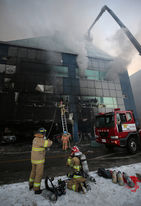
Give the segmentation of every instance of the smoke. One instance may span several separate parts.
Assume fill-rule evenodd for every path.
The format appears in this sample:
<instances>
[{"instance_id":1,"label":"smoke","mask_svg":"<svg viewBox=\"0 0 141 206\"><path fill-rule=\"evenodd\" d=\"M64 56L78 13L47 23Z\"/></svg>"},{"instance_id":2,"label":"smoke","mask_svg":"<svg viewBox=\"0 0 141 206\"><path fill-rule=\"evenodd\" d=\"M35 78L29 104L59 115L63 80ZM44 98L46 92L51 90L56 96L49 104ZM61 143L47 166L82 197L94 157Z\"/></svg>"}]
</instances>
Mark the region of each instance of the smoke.
<instances>
[{"instance_id":1,"label":"smoke","mask_svg":"<svg viewBox=\"0 0 141 206\"><path fill-rule=\"evenodd\" d=\"M116 56L125 60L126 65L130 63L128 62L130 62L132 57L135 52L135 48L134 47L128 38L125 34L122 29L119 29L115 34L111 40L114 48L115 48Z\"/></svg>"},{"instance_id":2,"label":"smoke","mask_svg":"<svg viewBox=\"0 0 141 206\"><path fill-rule=\"evenodd\" d=\"M137 50L131 59L131 61L129 65L128 66L128 71L129 75L131 75L139 70L141 70L141 56L139 55L138 54ZM141 29L139 29L136 35L135 36L136 38L140 44L141 46ZM141 28L141 21L138 27L138 28Z\"/></svg>"},{"instance_id":3,"label":"smoke","mask_svg":"<svg viewBox=\"0 0 141 206\"><path fill-rule=\"evenodd\" d=\"M126 69L127 61L119 56L120 57L113 58L115 59L107 64L108 73L107 71L105 79L107 80L111 80L118 81L119 77L119 73L121 73L125 71Z\"/></svg>"},{"instance_id":4,"label":"smoke","mask_svg":"<svg viewBox=\"0 0 141 206\"><path fill-rule=\"evenodd\" d=\"M113 48L115 48L114 51L115 58L114 61L110 62L108 66L109 70L107 74L106 79L111 80L116 79L118 78L118 74L123 72L128 69L131 63L135 57L137 54L138 56L138 51L136 50L134 46L130 41L125 34L122 29L119 29L111 39L112 40L109 40ZM135 36L135 38L139 40L138 36L139 37L141 33L139 30L138 32ZM133 68L132 69L133 71Z\"/></svg>"},{"instance_id":5,"label":"smoke","mask_svg":"<svg viewBox=\"0 0 141 206\"><path fill-rule=\"evenodd\" d=\"M24 0L0 0L0 23L1 27L0 34L1 38L7 40L24 39L34 37L47 36L40 42L38 42L38 46L47 50L62 51L70 52L78 54L77 61L79 68L80 75L84 75L84 72L88 65L87 52L86 46L87 42L86 38L84 37L87 32L87 30L92 23L95 15L104 4L103 2L99 3L99 0L92 1L90 0L87 1L83 0L73 0L69 1L63 0ZM131 43L125 35L122 30L117 31L115 35L108 41L107 45L106 44L107 41L102 39L105 34L97 27L96 30L93 30L93 34L96 35L96 40L94 43L100 48L104 49L104 45L108 46L112 44L112 48L109 48L109 52L115 48L114 54L120 59L125 62L125 66L128 67L133 59L136 51ZM138 31L138 41L141 36ZM102 21L99 23L102 24Z\"/></svg>"},{"instance_id":6,"label":"smoke","mask_svg":"<svg viewBox=\"0 0 141 206\"><path fill-rule=\"evenodd\" d=\"M94 30L93 27L95 27L95 24L99 19L102 15L104 11L102 7L101 11L95 20L91 25L88 31L87 39L92 42L94 39L94 42L97 46L101 48L110 54L115 56L116 57L113 63L112 61L108 66L110 68L108 73L107 78L110 78L111 75L111 80L116 77L118 73L122 72L126 69L130 70L129 69L130 66L131 68L131 63L132 61L132 65L135 66L135 62L138 62L137 66L138 65L141 65L138 60L137 59L137 55L136 55L138 52L135 48L134 46L128 38L125 33L127 32L128 34L128 29L126 28L119 29L112 37L110 34L110 37L103 40L102 41L103 37L99 35L103 34L102 33L102 31L98 33L97 35L95 31L95 38L92 37L91 29ZM133 9L136 8L136 12L137 12L139 7L138 3L140 2L135 2L132 6L131 12L133 13ZM141 40L141 30L138 30L137 34L133 36L139 41ZM101 18L103 20L103 24L102 28L106 28L105 27L104 23L106 24L107 26L107 22L106 21L104 22L104 18L105 17ZM134 21L137 22L137 13L135 19L133 17L133 24L134 22ZM136 28L141 28L140 25ZM109 20L109 27L111 22ZM134 3L129 1L128 3ZM124 14L126 13L125 11L126 9L124 10ZM132 73L134 69L132 67ZM121 9L121 14L122 12L122 7ZM102 21L99 22L102 24ZM129 9L127 5L128 11ZM103 33L104 35L107 33ZM112 74L114 75L112 78ZM98 28L99 27L95 28L98 29ZM119 66L120 64L121 68ZM111 67L114 66L114 68ZM115 27L110 27L113 28ZM121 60L121 64L120 62Z\"/></svg>"},{"instance_id":7,"label":"smoke","mask_svg":"<svg viewBox=\"0 0 141 206\"><path fill-rule=\"evenodd\" d=\"M88 66L88 59L85 54L85 52L83 53L78 55L77 58L77 62L79 69L79 73L80 77L83 77L81 78L85 77L85 70Z\"/></svg>"},{"instance_id":8,"label":"smoke","mask_svg":"<svg viewBox=\"0 0 141 206\"><path fill-rule=\"evenodd\" d=\"M86 47L87 42L84 37L83 34L75 35L70 35L70 33L69 31L65 31L65 36L63 31L59 31L60 30L56 31L53 31L55 32L51 34L53 35L49 35L45 37L41 37L39 42L37 37L37 41L38 41L37 47L38 47L49 50L50 51L60 51L68 53L72 53L77 55L76 61L79 68L79 72L81 76L84 76L85 70L88 66L87 50ZM53 52L48 52L47 55L48 60L50 64L55 60L58 64L62 63L61 57L57 52L56 54Z\"/></svg>"},{"instance_id":9,"label":"smoke","mask_svg":"<svg viewBox=\"0 0 141 206\"><path fill-rule=\"evenodd\" d=\"M44 38L43 37L44 41L38 42L38 46L40 46L48 50L72 52L78 55L77 60L78 67L80 68L80 74L83 74L88 65L87 53L86 46L86 41L84 37L90 23L88 20L88 18L85 1L81 0L76 1L74 0L69 1L63 0L46 0L48 1L40 0L24 0L26 1L18 0L2 0L0 4L1 8L0 11L5 10L5 14L3 11L3 15L6 20L10 18L10 24L16 26L16 34L12 39L18 39L20 34L20 39L25 39L31 37L36 37L45 36L48 38ZM13 28L9 25L11 29L11 35L13 32ZM87 4L88 8L91 3L89 1ZM98 3L95 1L95 5Z\"/></svg>"}]
</instances>

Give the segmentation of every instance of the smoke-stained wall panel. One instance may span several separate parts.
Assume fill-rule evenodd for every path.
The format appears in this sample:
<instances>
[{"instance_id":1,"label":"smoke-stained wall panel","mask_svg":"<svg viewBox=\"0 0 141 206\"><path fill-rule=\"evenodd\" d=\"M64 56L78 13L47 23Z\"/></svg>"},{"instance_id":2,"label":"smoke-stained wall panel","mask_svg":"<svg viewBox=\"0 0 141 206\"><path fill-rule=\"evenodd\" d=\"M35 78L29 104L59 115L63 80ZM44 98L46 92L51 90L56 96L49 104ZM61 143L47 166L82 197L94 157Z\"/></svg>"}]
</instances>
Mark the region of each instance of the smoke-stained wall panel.
<instances>
[{"instance_id":1,"label":"smoke-stained wall panel","mask_svg":"<svg viewBox=\"0 0 141 206\"><path fill-rule=\"evenodd\" d=\"M80 88L80 94L83 95L87 95L88 93L88 89L86 88Z\"/></svg>"},{"instance_id":2,"label":"smoke-stained wall panel","mask_svg":"<svg viewBox=\"0 0 141 206\"><path fill-rule=\"evenodd\" d=\"M62 57L63 65L72 65L77 66L76 60L76 56L78 56L73 54L62 53ZM74 67L73 66L73 68L74 68Z\"/></svg>"},{"instance_id":3,"label":"smoke-stained wall panel","mask_svg":"<svg viewBox=\"0 0 141 206\"><path fill-rule=\"evenodd\" d=\"M55 85L58 86L63 86L63 78L61 77L56 77L55 81Z\"/></svg>"},{"instance_id":4,"label":"smoke-stained wall panel","mask_svg":"<svg viewBox=\"0 0 141 206\"><path fill-rule=\"evenodd\" d=\"M116 90L120 90L121 92L121 85L119 84L115 84Z\"/></svg>"},{"instance_id":5,"label":"smoke-stained wall panel","mask_svg":"<svg viewBox=\"0 0 141 206\"><path fill-rule=\"evenodd\" d=\"M102 88L101 81L95 81L95 88Z\"/></svg>"},{"instance_id":6,"label":"smoke-stained wall panel","mask_svg":"<svg viewBox=\"0 0 141 206\"><path fill-rule=\"evenodd\" d=\"M41 62L45 62L46 60L46 52L44 51L37 50L36 53L36 60L40 62L41 60Z\"/></svg>"},{"instance_id":7,"label":"smoke-stained wall panel","mask_svg":"<svg viewBox=\"0 0 141 206\"><path fill-rule=\"evenodd\" d=\"M123 97L122 92L123 91L116 91L117 98L118 97Z\"/></svg>"},{"instance_id":8,"label":"smoke-stained wall panel","mask_svg":"<svg viewBox=\"0 0 141 206\"><path fill-rule=\"evenodd\" d=\"M18 53L18 48L16 47L9 47L8 50L8 56L15 57L17 57Z\"/></svg>"},{"instance_id":9,"label":"smoke-stained wall panel","mask_svg":"<svg viewBox=\"0 0 141 206\"><path fill-rule=\"evenodd\" d=\"M117 98L117 103L120 105L124 105L124 103L123 98Z\"/></svg>"},{"instance_id":10,"label":"smoke-stained wall panel","mask_svg":"<svg viewBox=\"0 0 141 206\"><path fill-rule=\"evenodd\" d=\"M58 52L48 51L46 53L46 63L50 65L62 65L63 63L62 54Z\"/></svg>"},{"instance_id":11,"label":"smoke-stained wall panel","mask_svg":"<svg viewBox=\"0 0 141 206\"><path fill-rule=\"evenodd\" d=\"M97 95L96 94L96 90L94 89L88 89L88 95L93 96Z\"/></svg>"},{"instance_id":12,"label":"smoke-stained wall panel","mask_svg":"<svg viewBox=\"0 0 141 206\"><path fill-rule=\"evenodd\" d=\"M102 97L103 95L103 93L101 89L96 89L96 96L98 96Z\"/></svg>"},{"instance_id":13,"label":"smoke-stained wall panel","mask_svg":"<svg viewBox=\"0 0 141 206\"><path fill-rule=\"evenodd\" d=\"M56 94L60 94L60 95L64 93L63 86L58 86L60 87L56 86L54 91L55 91Z\"/></svg>"},{"instance_id":14,"label":"smoke-stained wall panel","mask_svg":"<svg viewBox=\"0 0 141 206\"><path fill-rule=\"evenodd\" d=\"M18 57L23 58L27 58L28 53L28 49L24 48L20 48L19 50L18 48Z\"/></svg>"},{"instance_id":15,"label":"smoke-stained wall panel","mask_svg":"<svg viewBox=\"0 0 141 206\"><path fill-rule=\"evenodd\" d=\"M114 83L108 82L108 85L109 89L115 89L115 87Z\"/></svg>"},{"instance_id":16,"label":"smoke-stained wall panel","mask_svg":"<svg viewBox=\"0 0 141 206\"><path fill-rule=\"evenodd\" d=\"M28 49L28 53L27 51L28 55L27 53L29 59L34 60L35 60L36 56L36 51L31 49Z\"/></svg>"},{"instance_id":17,"label":"smoke-stained wall panel","mask_svg":"<svg viewBox=\"0 0 141 206\"><path fill-rule=\"evenodd\" d=\"M106 97L110 96L110 94L109 90L103 89L103 96Z\"/></svg>"},{"instance_id":18,"label":"smoke-stained wall panel","mask_svg":"<svg viewBox=\"0 0 141 206\"><path fill-rule=\"evenodd\" d=\"M102 81L102 88L104 89L108 89L108 82Z\"/></svg>"},{"instance_id":19,"label":"smoke-stained wall panel","mask_svg":"<svg viewBox=\"0 0 141 206\"><path fill-rule=\"evenodd\" d=\"M0 57L4 57L2 58L9 56L8 55L8 45L0 44ZM4 60L5 59L3 59L3 60Z\"/></svg>"},{"instance_id":20,"label":"smoke-stained wall panel","mask_svg":"<svg viewBox=\"0 0 141 206\"><path fill-rule=\"evenodd\" d=\"M112 97L116 97L116 90L109 90L110 92L110 96Z\"/></svg>"},{"instance_id":21,"label":"smoke-stained wall panel","mask_svg":"<svg viewBox=\"0 0 141 206\"><path fill-rule=\"evenodd\" d=\"M71 87L72 85L71 79L70 81L68 78L63 78L63 83L64 87Z\"/></svg>"},{"instance_id":22,"label":"smoke-stained wall panel","mask_svg":"<svg viewBox=\"0 0 141 206\"><path fill-rule=\"evenodd\" d=\"M87 80L84 80L80 79L80 87L83 88L87 88L88 87L88 83Z\"/></svg>"},{"instance_id":23,"label":"smoke-stained wall panel","mask_svg":"<svg viewBox=\"0 0 141 206\"><path fill-rule=\"evenodd\" d=\"M89 80L88 83L88 88L94 88L94 81Z\"/></svg>"}]
</instances>

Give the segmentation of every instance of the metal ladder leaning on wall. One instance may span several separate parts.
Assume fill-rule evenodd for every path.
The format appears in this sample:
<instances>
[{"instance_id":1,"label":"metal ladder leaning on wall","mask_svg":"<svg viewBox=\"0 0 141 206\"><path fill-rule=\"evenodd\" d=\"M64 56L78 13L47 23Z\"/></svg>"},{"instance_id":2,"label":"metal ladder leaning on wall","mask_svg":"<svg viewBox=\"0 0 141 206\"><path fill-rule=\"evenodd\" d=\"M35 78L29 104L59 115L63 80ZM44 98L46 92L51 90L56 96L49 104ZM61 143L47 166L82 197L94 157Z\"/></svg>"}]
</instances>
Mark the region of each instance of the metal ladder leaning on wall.
<instances>
[{"instance_id":1,"label":"metal ladder leaning on wall","mask_svg":"<svg viewBox=\"0 0 141 206\"><path fill-rule=\"evenodd\" d=\"M61 101L59 106L61 110L61 118L63 133L64 131L68 132L67 122L66 118L66 114L64 113L66 113L65 104L64 105L62 101Z\"/></svg>"}]
</instances>

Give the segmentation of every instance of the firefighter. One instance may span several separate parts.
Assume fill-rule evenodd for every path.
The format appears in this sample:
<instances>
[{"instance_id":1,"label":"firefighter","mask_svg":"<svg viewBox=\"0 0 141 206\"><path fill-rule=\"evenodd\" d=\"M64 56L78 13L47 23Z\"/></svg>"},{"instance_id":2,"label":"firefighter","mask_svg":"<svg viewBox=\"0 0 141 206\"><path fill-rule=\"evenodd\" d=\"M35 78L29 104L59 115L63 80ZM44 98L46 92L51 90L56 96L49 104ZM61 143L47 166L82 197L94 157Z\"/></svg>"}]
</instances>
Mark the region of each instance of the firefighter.
<instances>
[{"instance_id":1,"label":"firefighter","mask_svg":"<svg viewBox=\"0 0 141 206\"><path fill-rule=\"evenodd\" d=\"M62 100L59 105L59 107L61 110L61 114L62 116L65 115L66 109L65 110L65 105Z\"/></svg>"},{"instance_id":2,"label":"firefighter","mask_svg":"<svg viewBox=\"0 0 141 206\"><path fill-rule=\"evenodd\" d=\"M39 194L43 191L40 188L42 178L43 174L45 158L45 148L50 147L52 145L52 141L48 139L47 140L45 139L46 131L44 128L41 128L35 133L34 138L32 143L32 147L31 158L32 168L29 180L29 188L31 191L32 187L35 192L35 194Z\"/></svg>"},{"instance_id":3,"label":"firefighter","mask_svg":"<svg viewBox=\"0 0 141 206\"><path fill-rule=\"evenodd\" d=\"M69 132L68 134L65 130L62 136L62 140L61 138L62 142L62 148L65 152L68 148L69 147L70 149L70 138L71 136Z\"/></svg>"},{"instance_id":4,"label":"firefighter","mask_svg":"<svg viewBox=\"0 0 141 206\"><path fill-rule=\"evenodd\" d=\"M71 151L71 153L67 160L67 166L71 167L73 171L73 174L68 174L68 177L71 178L68 182L67 184L67 188L72 190L76 192L85 192L86 184L86 178L84 178L82 172L82 168L79 156L82 154L78 148L77 146L74 146Z\"/></svg>"}]
</instances>

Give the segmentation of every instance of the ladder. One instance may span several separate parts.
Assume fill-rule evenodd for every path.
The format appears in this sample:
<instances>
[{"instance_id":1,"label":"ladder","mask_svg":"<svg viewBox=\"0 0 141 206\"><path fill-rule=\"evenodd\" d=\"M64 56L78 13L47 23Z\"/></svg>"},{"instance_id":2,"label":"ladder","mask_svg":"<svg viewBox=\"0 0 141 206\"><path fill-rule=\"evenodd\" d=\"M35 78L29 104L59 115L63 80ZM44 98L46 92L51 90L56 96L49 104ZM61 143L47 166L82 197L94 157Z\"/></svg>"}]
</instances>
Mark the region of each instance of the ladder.
<instances>
[{"instance_id":1,"label":"ladder","mask_svg":"<svg viewBox=\"0 0 141 206\"><path fill-rule=\"evenodd\" d=\"M66 116L65 112L66 113L65 105L61 102L59 108L60 106L61 112L61 120L62 124L63 132L65 131L68 132L67 123Z\"/></svg>"},{"instance_id":2,"label":"ladder","mask_svg":"<svg viewBox=\"0 0 141 206\"><path fill-rule=\"evenodd\" d=\"M62 123L63 133L64 131L68 132L67 123L66 116L64 112L63 116L61 113L61 119Z\"/></svg>"}]
</instances>

